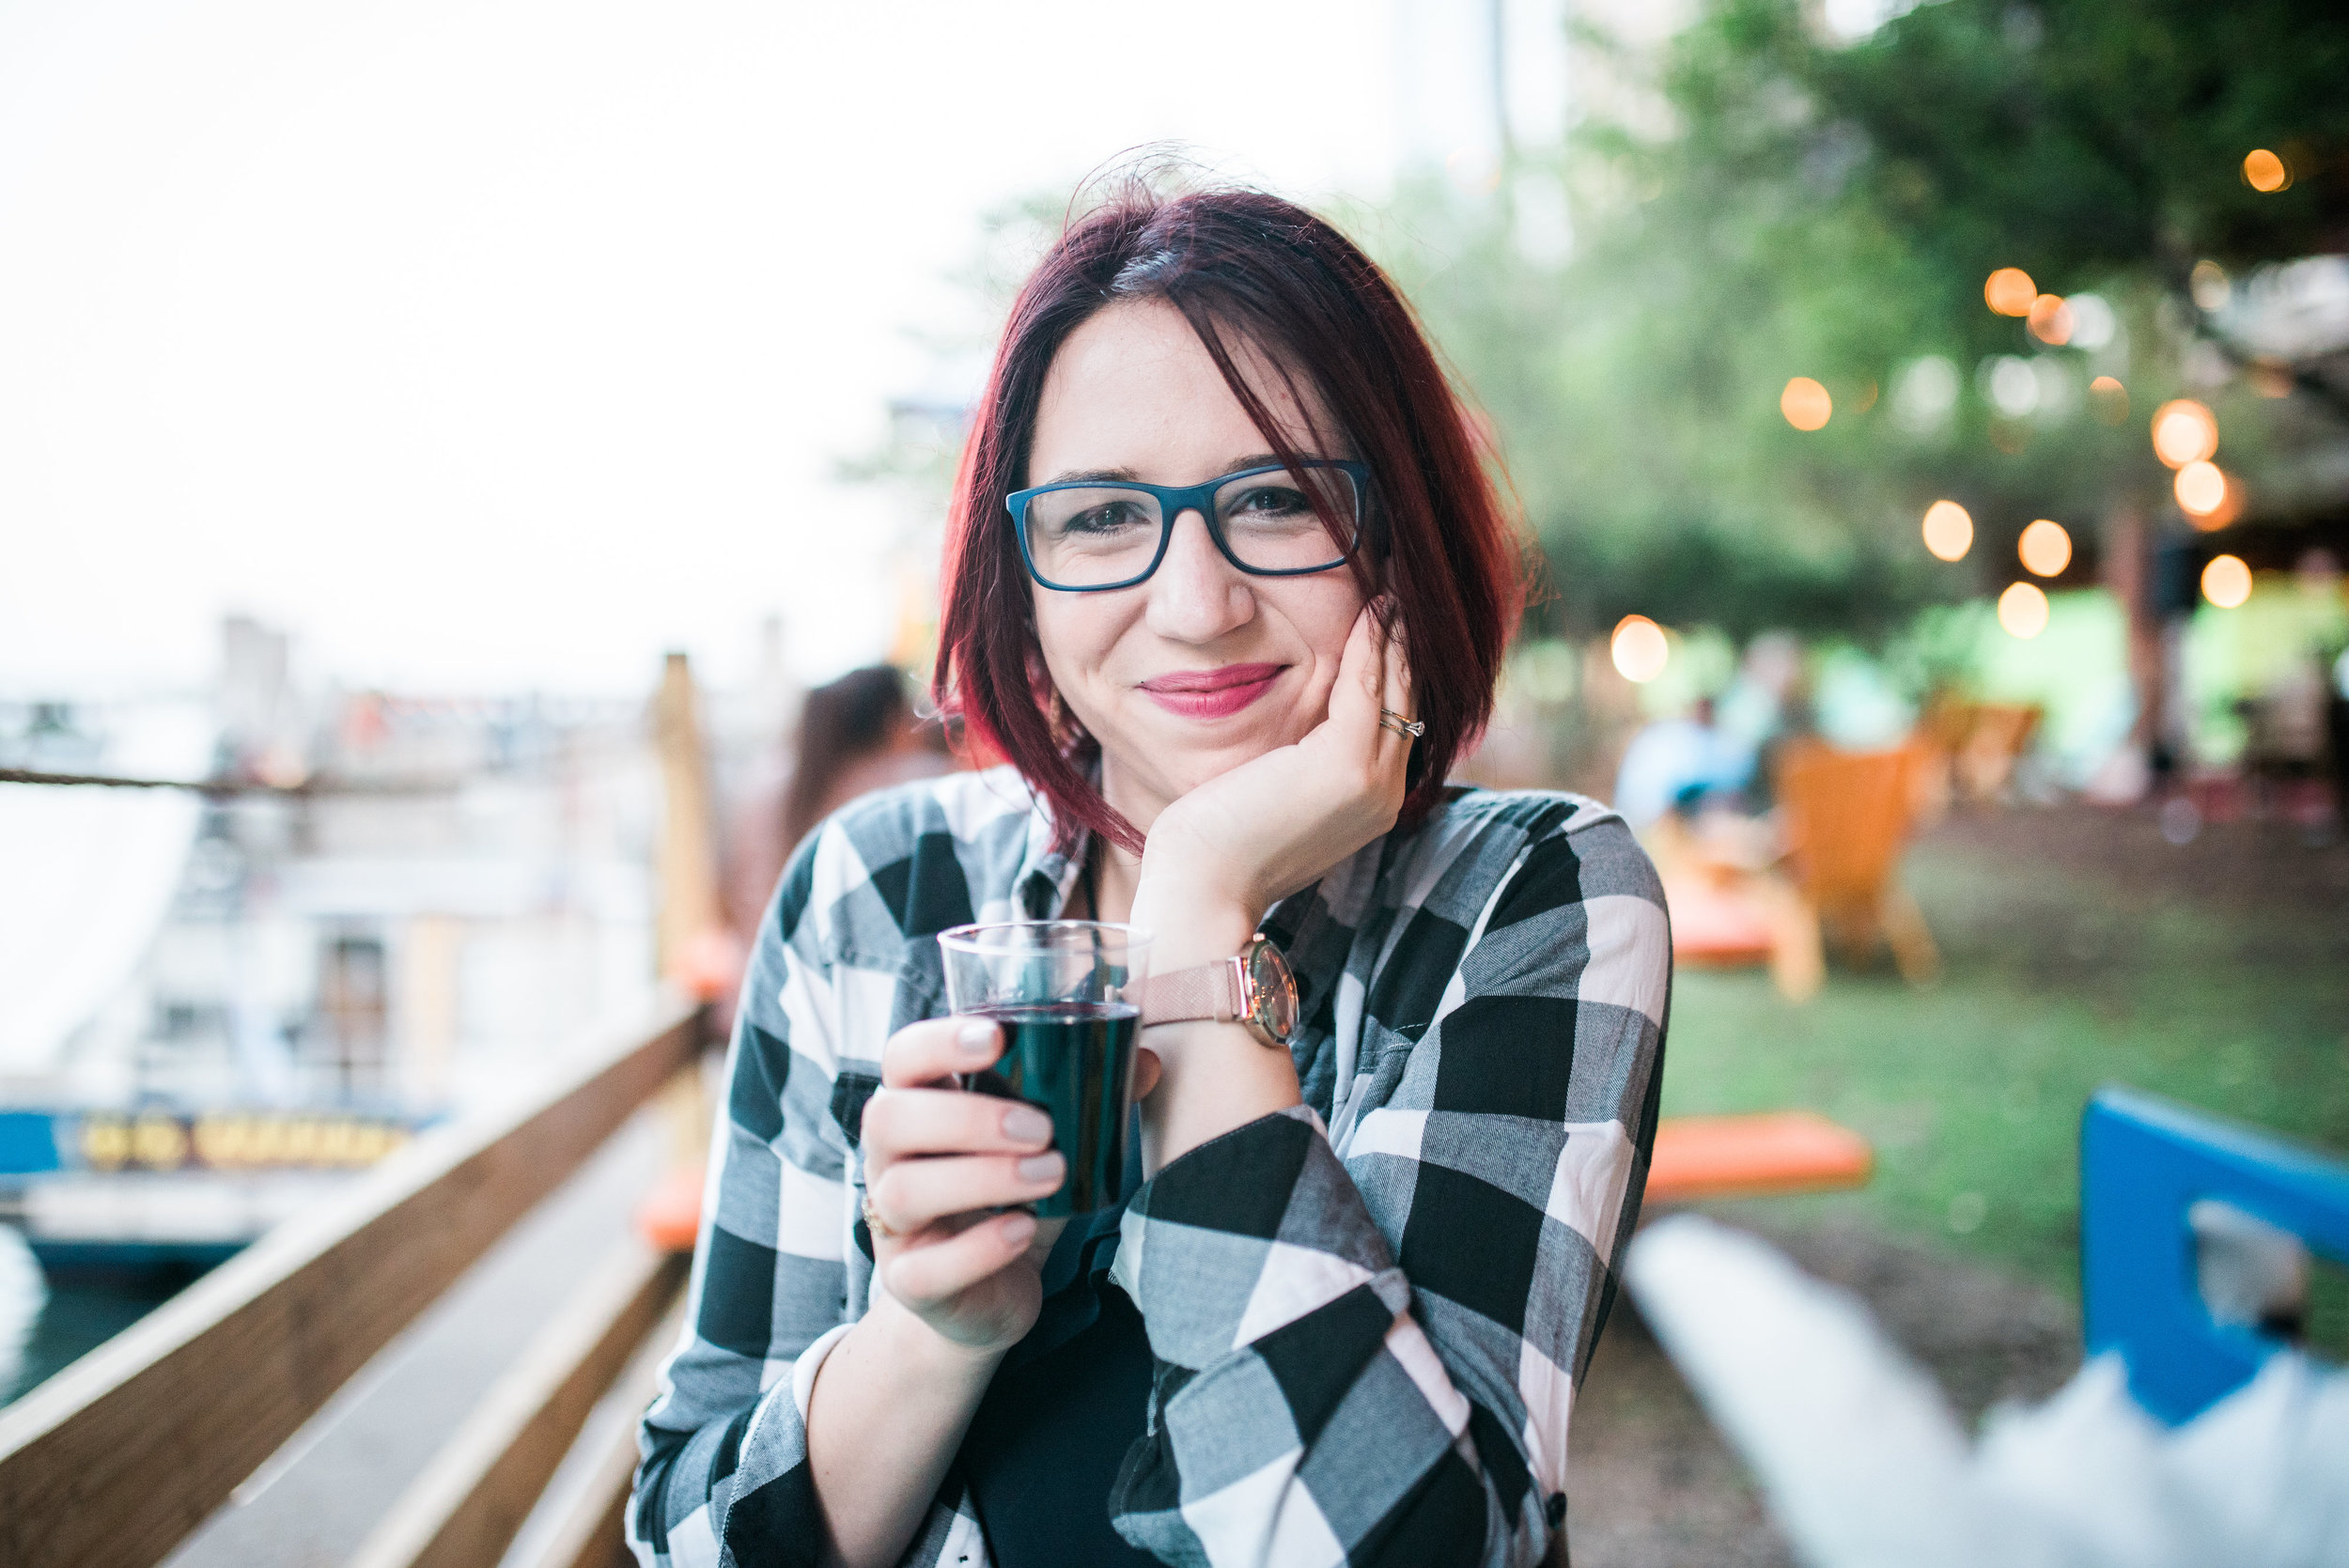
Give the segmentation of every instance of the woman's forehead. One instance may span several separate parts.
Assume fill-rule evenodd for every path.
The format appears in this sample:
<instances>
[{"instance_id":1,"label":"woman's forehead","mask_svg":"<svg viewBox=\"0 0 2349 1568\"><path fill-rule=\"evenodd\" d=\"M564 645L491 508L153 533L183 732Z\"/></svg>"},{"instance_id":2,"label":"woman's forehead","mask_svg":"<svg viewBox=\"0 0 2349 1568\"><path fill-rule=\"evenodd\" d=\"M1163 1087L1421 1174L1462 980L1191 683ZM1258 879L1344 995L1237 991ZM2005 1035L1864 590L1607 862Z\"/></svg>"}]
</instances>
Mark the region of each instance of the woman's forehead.
<instances>
[{"instance_id":1,"label":"woman's forehead","mask_svg":"<svg viewBox=\"0 0 2349 1568\"><path fill-rule=\"evenodd\" d=\"M1206 346L1181 312L1160 300L1123 301L1102 308L1072 333L1053 359L1042 389L1026 483L1037 483L1054 471L1122 468L1144 474L1155 464L1189 467L1261 453L1269 444L1224 379ZM1328 425L1310 377L1284 366L1252 338L1228 330L1218 334L1240 374L1290 445L1318 452Z\"/></svg>"}]
</instances>

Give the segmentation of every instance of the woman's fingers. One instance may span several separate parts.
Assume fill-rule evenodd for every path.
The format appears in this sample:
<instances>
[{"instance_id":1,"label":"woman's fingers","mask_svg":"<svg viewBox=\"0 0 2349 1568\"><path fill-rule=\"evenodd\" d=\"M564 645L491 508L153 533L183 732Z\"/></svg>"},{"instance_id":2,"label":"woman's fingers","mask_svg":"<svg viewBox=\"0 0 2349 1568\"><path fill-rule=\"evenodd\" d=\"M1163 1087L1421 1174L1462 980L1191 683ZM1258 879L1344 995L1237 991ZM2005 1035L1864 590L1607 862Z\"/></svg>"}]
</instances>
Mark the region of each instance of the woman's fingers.
<instances>
[{"instance_id":1,"label":"woman's fingers","mask_svg":"<svg viewBox=\"0 0 2349 1568\"><path fill-rule=\"evenodd\" d=\"M1002 1053L1001 1028L988 1019L966 1017L952 1017L913 1023L899 1031L885 1043L882 1058L882 1082L885 1087L908 1087L942 1082L956 1073L974 1071L989 1066Z\"/></svg>"},{"instance_id":2,"label":"woman's fingers","mask_svg":"<svg viewBox=\"0 0 2349 1568\"><path fill-rule=\"evenodd\" d=\"M918 1311L948 1300L1003 1269L1020 1256L1036 1234L1037 1219L1020 1211L988 1218L957 1232L902 1250L888 1266L886 1288L902 1303Z\"/></svg>"},{"instance_id":3,"label":"woman's fingers","mask_svg":"<svg viewBox=\"0 0 2349 1568\"><path fill-rule=\"evenodd\" d=\"M916 1156L981 1153L1033 1153L1049 1145L1051 1136L1051 1121L1045 1111L1023 1102L988 1094L937 1088L880 1089L865 1104L859 1138L866 1152L868 1172L873 1169L876 1154L886 1160Z\"/></svg>"},{"instance_id":4,"label":"woman's fingers","mask_svg":"<svg viewBox=\"0 0 2349 1568\"><path fill-rule=\"evenodd\" d=\"M919 1232L953 1216L1035 1202L1059 1190L1066 1177L1066 1162L1060 1153L1050 1150L1024 1156L968 1156L903 1160L892 1164L868 1188L875 1210L887 1229L904 1234Z\"/></svg>"},{"instance_id":5,"label":"woman's fingers","mask_svg":"<svg viewBox=\"0 0 2349 1568\"><path fill-rule=\"evenodd\" d=\"M1377 723L1379 692L1383 682L1379 651L1380 633L1372 606L1364 604L1352 627L1329 699L1329 720L1349 733L1364 734Z\"/></svg>"}]
</instances>

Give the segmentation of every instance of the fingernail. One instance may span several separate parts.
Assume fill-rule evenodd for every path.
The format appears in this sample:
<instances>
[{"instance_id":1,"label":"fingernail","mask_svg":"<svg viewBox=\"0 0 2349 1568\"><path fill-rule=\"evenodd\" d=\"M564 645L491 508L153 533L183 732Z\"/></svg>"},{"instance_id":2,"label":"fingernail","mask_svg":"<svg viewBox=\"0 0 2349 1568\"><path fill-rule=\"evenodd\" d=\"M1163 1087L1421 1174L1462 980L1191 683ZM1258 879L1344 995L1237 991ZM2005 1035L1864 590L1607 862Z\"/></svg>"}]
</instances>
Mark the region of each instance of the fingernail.
<instances>
[{"instance_id":1,"label":"fingernail","mask_svg":"<svg viewBox=\"0 0 2349 1568\"><path fill-rule=\"evenodd\" d=\"M1049 1181L1056 1186L1065 1174L1066 1163L1064 1157L1056 1152L1048 1152L1019 1160L1016 1167L1019 1177L1024 1182L1038 1183Z\"/></svg>"},{"instance_id":2,"label":"fingernail","mask_svg":"<svg viewBox=\"0 0 2349 1568\"><path fill-rule=\"evenodd\" d=\"M1033 1142L1049 1139L1052 1130L1051 1119L1041 1110L1024 1105L1012 1108L1005 1112L1003 1123L1004 1135L1012 1141Z\"/></svg>"},{"instance_id":3,"label":"fingernail","mask_svg":"<svg viewBox=\"0 0 2349 1568\"><path fill-rule=\"evenodd\" d=\"M957 1034L957 1047L961 1054L972 1059L981 1059L992 1054L995 1048L997 1029L993 1023L974 1022L963 1026Z\"/></svg>"},{"instance_id":4,"label":"fingernail","mask_svg":"<svg viewBox=\"0 0 2349 1568\"><path fill-rule=\"evenodd\" d=\"M1031 1215L1019 1212L1006 1216L1002 1224L1002 1234L1006 1244L1016 1247L1024 1246L1035 1234L1037 1220Z\"/></svg>"}]
</instances>

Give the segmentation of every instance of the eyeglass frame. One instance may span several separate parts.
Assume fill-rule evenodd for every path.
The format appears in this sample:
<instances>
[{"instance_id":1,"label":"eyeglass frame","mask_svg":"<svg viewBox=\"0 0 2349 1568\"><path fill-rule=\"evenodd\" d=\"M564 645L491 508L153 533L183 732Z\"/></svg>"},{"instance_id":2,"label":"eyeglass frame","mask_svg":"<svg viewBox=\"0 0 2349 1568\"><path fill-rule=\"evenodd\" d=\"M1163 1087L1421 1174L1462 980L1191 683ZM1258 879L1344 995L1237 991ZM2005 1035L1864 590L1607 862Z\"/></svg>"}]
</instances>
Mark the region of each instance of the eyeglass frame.
<instances>
[{"instance_id":1,"label":"eyeglass frame","mask_svg":"<svg viewBox=\"0 0 2349 1568\"><path fill-rule=\"evenodd\" d=\"M1033 582L1053 592L1081 593L1112 591L1138 585L1151 578L1162 563L1176 521L1185 511L1198 512L1219 553L1237 569L1251 576L1278 577L1311 575L1333 569L1353 559L1368 529L1371 511L1369 465L1353 459L1314 458L1297 462L1256 465L1229 473L1190 487L1168 487L1132 480L1072 479L1014 491L1005 497L1006 510L1023 563ZM1265 474L1294 472L1302 469L1338 469L1350 476L1356 492L1353 535L1342 554L1320 566L1271 569L1252 567L1237 557L1215 516L1215 492L1233 481ZM1160 538L1147 566L1136 575L1114 582L1076 585L1058 583L1044 577L1034 560L1026 531L1028 508L1036 496L1067 489L1121 489L1143 492L1157 500L1161 508Z\"/></svg>"}]
</instances>

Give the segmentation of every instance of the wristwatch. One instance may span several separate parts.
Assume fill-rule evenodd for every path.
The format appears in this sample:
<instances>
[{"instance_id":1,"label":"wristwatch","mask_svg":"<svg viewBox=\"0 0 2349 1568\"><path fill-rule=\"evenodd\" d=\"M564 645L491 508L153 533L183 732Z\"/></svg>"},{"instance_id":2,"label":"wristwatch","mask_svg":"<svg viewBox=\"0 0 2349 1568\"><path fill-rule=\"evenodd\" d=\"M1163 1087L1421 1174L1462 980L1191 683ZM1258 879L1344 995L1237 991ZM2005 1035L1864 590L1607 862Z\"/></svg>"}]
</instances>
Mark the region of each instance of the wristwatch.
<instances>
[{"instance_id":1,"label":"wristwatch","mask_svg":"<svg viewBox=\"0 0 2349 1568\"><path fill-rule=\"evenodd\" d=\"M1237 1022L1247 1028L1263 1046L1286 1048L1295 1034L1299 1001L1293 974L1281 950L1259 932L1237 955L1151 978L1142 987L1142 1024L1145 1027L1158 1024L1194 1021Z\"/></svg>"}]
</instances>

